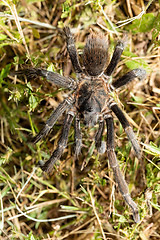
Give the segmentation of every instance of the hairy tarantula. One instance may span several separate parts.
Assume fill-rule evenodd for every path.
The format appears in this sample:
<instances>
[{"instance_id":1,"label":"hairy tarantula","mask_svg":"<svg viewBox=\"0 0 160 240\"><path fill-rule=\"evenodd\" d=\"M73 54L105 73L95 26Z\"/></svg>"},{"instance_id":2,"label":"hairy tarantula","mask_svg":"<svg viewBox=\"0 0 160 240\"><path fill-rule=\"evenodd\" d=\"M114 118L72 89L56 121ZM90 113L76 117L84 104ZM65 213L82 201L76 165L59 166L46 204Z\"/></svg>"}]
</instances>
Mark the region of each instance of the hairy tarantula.
<instances>
[{"instance_id":1,"label":"hairy tarantula","mask_svg":"<svg viewBox=\"0 0 160 240\"><path fill-rule=\"evenodd\" d=\"M109 84L110 77L119 61L124 48L126 44L125 38L118 42L113 53L110 63L108 64L109 55L108 54L108 44L107 40L103 35L91 33L88 38L83 53L83 68L81 67L75 45L74 40L69 27L65 27L64 31L66 38L67 47L74 70L77 76L77 81L76 81L69 77L65 77L53 72L38 68L33 68L21 70L14 74L19 75L23 74L29 77L34 77L41 76L62 87L68 89L73 90L72 94L69 96L55 109L43 128L35 138L35 143L42 139L42 137L46 136L57 120L66 109L67 113L64 121L61 135L57 147L52 154L50 158L41 168L48 173L50 173L55 163L61 156L66 147L70 128L74 118L75 140L75 154L77 158L82 148L82 138L80 126L80 119L82 118L87 126L93 126L99 122L99 127L95 137L95 145L100 153L105 153L105 144L102 140L103 131L106 123L107 129L107 151L110 165L113 169L114 175L120 191L128 205L132 208L134 221L138 223L140 219L137 206L130 196L127 185L119 168L119 167L115 152L114 139L114 125L112 111L117 116L134 148L135 153L140 160L141 156L141 150L131 127L124 114L113 99L110 94L114 90L130 82L136 77L140 80L144 79L146 75L146 70L139 68L130 71L118 79Z\"/></svg>"}]
</instances>

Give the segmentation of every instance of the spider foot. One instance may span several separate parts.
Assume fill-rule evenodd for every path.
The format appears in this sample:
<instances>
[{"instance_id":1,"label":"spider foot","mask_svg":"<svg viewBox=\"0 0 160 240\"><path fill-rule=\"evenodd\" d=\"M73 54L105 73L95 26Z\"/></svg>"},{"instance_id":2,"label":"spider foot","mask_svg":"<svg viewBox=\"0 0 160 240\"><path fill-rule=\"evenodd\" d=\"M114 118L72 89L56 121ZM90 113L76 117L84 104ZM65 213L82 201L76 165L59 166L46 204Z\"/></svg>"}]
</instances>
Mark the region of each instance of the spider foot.
<instances>
[{"instance_id":1,"label":"spider foot","mask_svg":"<svg viewBox=\"0 0 160 240\"><path fill-rule=\"evenodd\" d=\"M140 80L144 80L145 79L147 74L146 71L146 70L139 68L132 70L136 77Z\"/></svg>"},{"instance_id":2,"label":"spider foot","mask_svg":"<svg viewBox=\"0 0 160 240\"><path fill-rule=\"evenodd\" d=\"M106 142L105 141L101 141L101 145L99 146L95 146L97 147L97 151L101 154L105 153L106 149Z\"/></svg>"},{"instance_id":3,"label":"spider foot","mask_svg":"<svg viewBox=\"0 0 160 240\"><path fill-rule=\"evenodd\" d=\"M145 79L147 74L145 70L140 68L136 68L138 69L134 69L128 72L124 75L118 79L113 82L111 86L117 89L118 88L125 85L126 84L127 84L137 77L140 81L141 80Z\"/></svg>"},{"instance_id":4,"label":"spider foot","mask_svg":"<svg viewBox=\"0 0 160 240\"><path fill-rule=\"evenodd\" d=\"M56 155L60 155L58 154L58 150L55 150L52 155L48 161L40 165L41 169L48 174L50 174L52 171L54 165L58 158Z\"/></svg>"},{"instance_id":5,"label":"spider foot","mask_svg":"<svg viewBox=\"0 0 160 240\"><path fill-rule=\"evenodd\" d=\"M41 75L40 72L41 74L41 69L37 68L24 68L24 69L17 71L12 71L10 72L11 76L15 76L16 75L18 76L25 75L28 79L37 77L37 76Z\"/></svg>"},{"instance_id":6,"label":"spider foot","mask_svg":"<svg viewBox=\"0 0 160 240\"><path fill-rule=\"evenodd\" d=\"M130 207L132 208L133 216L134 221L137 223L140 221L140 216L139 216L137 204L132 200L129 194L125 195L123 195L124 198Z\"/></svg>"},{"instance_id":7,"label":"spider foot","mask_svg":"<svg viewBox=\"0 0 160 240\"><path fill-rule=\"evenodd\" d=\"M80 154L82 146L82 139L78 139L75 141L74 150L74 151L76 159L77 159Z\"/></svg>"},{"instance_id":8,"label":"spider foot","mask_svg":"<svg viewBox=\"0 0 160 240\"><path fill-rule=\"evenodd\" d=\"M131 127L129 126L130 127L126 127L125 130L129 140L131 141L134 151L138 159L141 159L142 155L141 154L141 149L138 142L137 141L134 133Z\"/></svg>"},{"instance_id":9,"label":"spider foot","mask_svg":"<svg viewBox=\"0 0 160 240\"><path fill-rule=\"evenodd\" d=\"M40 160L39 160L37 164L37 167L42 167L44 165L44 161Z\"/></svg>"},{"instance_id":10,"label":"spider foot","mask_svg":"<svg viewBox=\"0 0 160 240\"><path fill-rule=\"evenodd\" d=\"M33 141L34 143L35 144L40 141L43 137L47 135L50 130L49 126L47 125L35 136Z\"/></svg>"},{"instance_id":11,"label":"spider foot","mask_svg":"<svg viewBox=\"0 0 160 240\"><path fill-rule=\"evenodd\" d=\"M73 37L69 27L67 26L63 28L64 33L67 38L72 38L73 40Z\"/></svg>"},{"instance_id":12,"label":"spider foot","mask_svg":"<svg viewBox=\"0 0 160 240\"><path fill-rule=\"evenodd\" d=\"M133 213L133 218L136 223L140 222L140 218L137 207L136 209L132 209Z\"/></svg>"}]
</instances>

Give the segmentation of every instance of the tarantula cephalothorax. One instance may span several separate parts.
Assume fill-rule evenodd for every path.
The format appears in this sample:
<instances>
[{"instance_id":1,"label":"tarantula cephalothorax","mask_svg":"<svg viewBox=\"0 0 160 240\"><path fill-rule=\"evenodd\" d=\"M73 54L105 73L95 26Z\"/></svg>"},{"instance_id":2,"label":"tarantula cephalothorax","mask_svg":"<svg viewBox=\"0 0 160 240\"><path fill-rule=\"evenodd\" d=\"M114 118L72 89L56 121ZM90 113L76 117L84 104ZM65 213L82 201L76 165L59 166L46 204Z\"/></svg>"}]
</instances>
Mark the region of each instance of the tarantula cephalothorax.
<instances>
[{"instance_id":1,"label":"tarantula cephalothorax","mask_svg":"<svg viewBox=\"0 0 160 240\"><path fill-rule=\"evenodd\" d=\"M43 170L49 173L51 172L54 164L61 156L67 144L68 136L72 121L74 118L75 140L75 154L77 158L82 148L82 139L80 125L80 119L83 118L85 124L89 126L93 126L98 123L99 127L95 137L95 145L100 153L105 153L105 144L102 140L103 131L106 123L107 129L107 151L110 165L112 168L114 173L115 179L118 184L120 191L128 205L132 208L133 212L134 221L137 222L140 220L136 203L132 199L129 193L127 185L119 168L114 148L114 126L112 112L115 114L121 123L131 143L138 158L141 159L141 150L131 127L124 114L110 95L112 91L130 82L136 77L141 80L145 78L146 74L146 71L140 68L132 70L110 84L108 81L116 66L120 58L126 43L126 40L119 41L115 48L113 55L109 64L108 63L108 43L106 39L103 35L91 33L88 38L83 53L83 69L81 66L78 59L78 55L75 46L74 40L69 27L65 27L64 31L66 38L67 47L74 70L77 76L77 82L71 78L62 76L56 73L38 68L26 69L16 72L16 75L24 74L28 77L34 77L41 76L62 87L73 90L73 93L67 98L55 109L43 128L35 138L35 143L42 139L43 136L47 135L50 130L54 125L62 113L67 109L67 113L64 122L61 135L57 147L52 154L50 158L42 167Z\"/></svg>"}]
</instances>

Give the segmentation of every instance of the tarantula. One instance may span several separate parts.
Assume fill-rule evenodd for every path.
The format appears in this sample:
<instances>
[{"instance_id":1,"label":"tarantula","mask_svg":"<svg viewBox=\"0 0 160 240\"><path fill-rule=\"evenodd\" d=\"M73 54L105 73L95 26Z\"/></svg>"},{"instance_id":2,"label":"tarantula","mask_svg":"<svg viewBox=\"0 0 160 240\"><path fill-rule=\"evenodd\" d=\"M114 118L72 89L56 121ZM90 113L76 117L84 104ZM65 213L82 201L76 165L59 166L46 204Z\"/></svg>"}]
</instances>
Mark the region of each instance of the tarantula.
<instances>
[{"instance_id":1,"label":"tarantula","mask_svg":"<svg viewBox=\"0 0 160 240\"><path fill-rule=\"evenodd\" d=\"M119 61L124 48L126 44L126 39L125 37L117 43L109 65L108 62L109 57L108 50L108 41L104 35L91 33L87 39L83 54L83 69L81 66L78 57L77 51L75 46L74 39L69 27L65 27L64 32L66 39L67 47L72 64L78 80L76 81L69 77L65 77L53 72L38 68L33 68L21 70L15 73L18 75L23 74L29 77L34 77L41 76L62 87L68 89L73 90L72 94L65 99L53 112L47 121L44 127L35 138L35 143L42 139L42 137L46 136L62 113L68 110L63 124L62 131L57 147L52 154L50 158L41 168L48 173L50 173L55 163L61 156L67 145L68 136L72 121L74 118L75 140L75 155L77 158L80 153L82 145L82 138L80 126L80 119L83 119L84 124L88 126L93 126L98 123L99 127L95 137L95 145L100 153L105 153L105 144L102 140L103 131L106 123L107 129L107 150L109 162L113 170L114 175L120 191L128 205L132 208L134 221L138 223L140 219L137 206L130 196L127 185L119 168L119 167L115 152L114 139L114 125L112 111L116 115L120 122L133 146L135 153L140 160L141 156L141 150L131 127L124 114L113 99L110 94L114 90L130 82L136 77L140 80L144 79L146 75L146 70L139 68L130 71L118 79L109 84L110 77Z\"/></svg>"}]
</instances>

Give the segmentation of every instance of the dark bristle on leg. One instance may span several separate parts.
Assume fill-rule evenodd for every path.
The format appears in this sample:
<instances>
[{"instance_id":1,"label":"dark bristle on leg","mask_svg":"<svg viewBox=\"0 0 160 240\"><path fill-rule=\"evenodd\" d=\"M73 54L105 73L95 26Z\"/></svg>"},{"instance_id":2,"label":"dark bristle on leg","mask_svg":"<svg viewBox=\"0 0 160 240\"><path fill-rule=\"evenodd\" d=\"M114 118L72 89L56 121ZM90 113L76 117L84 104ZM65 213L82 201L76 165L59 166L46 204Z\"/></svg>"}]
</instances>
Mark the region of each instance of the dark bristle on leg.
<instances>
[{"instance_id":1,"label":"dark bristle on leg","mask_svg":"<svg viewBox=\"0 0 160 240\"><path fill-rule=\"evenodd\" d=\"M118 88L124 85L125 85L133 80L137 77L140 81L141 80L145 79L146 75L146 71L144 69L138 68L133 70L132 70L124 75L123 76L112 83L112 86L117 89Z\"/></svg>"},{"instance_id":2,"label":"dark bristle on leg","mask_svg":"<svg viewBox=\"0 0 160 240\"><path fill-rule=\"evenodd\" d=\"M47 121L45 126L34 139L34 143L36 143L42 139L44 135L45 136L46 136L52 127L53 127L57 120L64 111L71 105L72 105L73 101L73 99L69 97L69 98L66 99L60 104L59 105L54 111L50 117Z\"/></svg>"},{"instance_id":3,"label":"dark bristle on leg","mask_svg":"<svg viewBox=\"0 0 160 240\"><path fill-rule=\"evenodd\" d=\"M99 122L99 127L95 137L95 145L97 149L100 154L104 153L106 150L106 145L104 141L102 141L102 136L104 131L105 123L104 125L104 121L102 118Z\"/></svg>"},{"instance_id":4,"label":"dark bristle on leg","mask_svg":"<svg viewBox=\"0 0 160 240\"><path fill-rule=\"evenodd\" d=\"M125 200L132 209L133 213L133 216L134 220L136 223L140 221L140 219L137 206L135 202L132 199L129 193L128 187L119 168L118 162L116 156L114 148L114 125L112 116L111 115L106 118L107 130L107 149L108 157L110 165L113 170L114 176L117 183L120 191Z\"/></svg>"},{"instance_id":5,"label":"dark bristle on leg","mask_svg":"<svg viewBox=\"0 0 160 240\"><path fill-rule=\"evenodd\" d=\"M134 133L129 123L121 109L120 109L116 103L111 103L110 109L111 107L111 109L115 114L121 123L126 133L128 138L131 142L134 150L136 154L139 160L141 157L141 149L137 141Z\"/></svg>"},{"instance_id":6,"label":"dark bristle on leg","mask_svg":"<svg viewBox=\"0 0 160 240\"><path fill-rule=\"evenodd\" d=\"M125 46L125 43L121 41L116 45L116 46L111 60L107 68L104 73L105 75L110 76L111 76L117 65L120 59L120 58Z\"/></svg>"},{"instance_id":7,"label":"dark bristle on leg","mask_svg":"<svg viewBox=\"0 0 160 240\"><path fill-rule=\"evenodd\" d=\"M39 76L46 78L48 80L54 84L58 85L59 86L64 88L73 90L76 89L77 85L76 81L73 80L73 79L62 76L59 74L51 71L43 70L45 69L35 68L24 68L24 69L17 71L12 71L11 74L13 76L18 75L16 76L20 76L23 75L27 77L27 79L36 78Z\"/></svg>"},{"instance_id":8,"label":"dark bristle on leg","mask_svg":"<svg viewBox=\"0 0 160 240\"><path fill-rule=\"evenodd\" d=\"M73 118L74 118L74 112L71 111L70 110L65 118L63 125L62 132L60 138L58 142L58 145L54 152L52 154L50 158L45 164L41 166L42 170L50 174L56 161L60 158L63 152L67 145L68 138L69 132Z\"/></svg>"},{"instance_id":9,"label":"dark bristle on leg","mask_svg":"<svg viewBox=\"0 0 160 240\"><path fill-rule=\"evenodd\" d=\"M75 119L74 123L75 137L74 135L75 144L74 148L75 154L76 159L77 159L80 153L82 146L82 136L80 126L80 120L78 116L76 116Z\"/></svg>"},{"instance_id":10,"label":"dark bristle on leg","mask_svg":"<svg viewBox=\"0 0 160 240\"><path fill-rule=\"evenodd\" d=\"M75 72L77 73L81 73L82 71L79 61L77 51L75 45L74 38L71 32L69 27L66 27L63 29L66 37L66 40L68 52L70 56L73 67Z\"/></svg>"}]
</instances>

